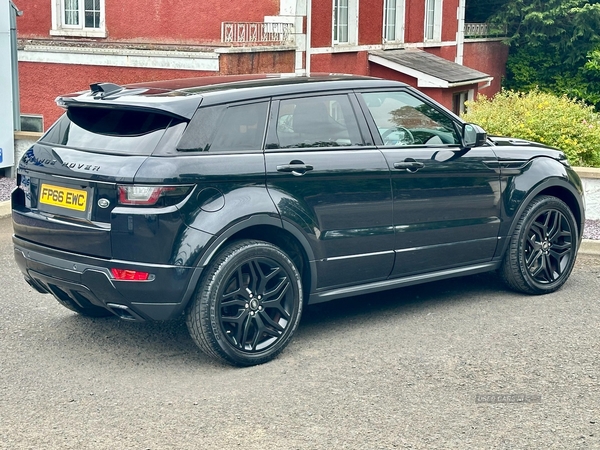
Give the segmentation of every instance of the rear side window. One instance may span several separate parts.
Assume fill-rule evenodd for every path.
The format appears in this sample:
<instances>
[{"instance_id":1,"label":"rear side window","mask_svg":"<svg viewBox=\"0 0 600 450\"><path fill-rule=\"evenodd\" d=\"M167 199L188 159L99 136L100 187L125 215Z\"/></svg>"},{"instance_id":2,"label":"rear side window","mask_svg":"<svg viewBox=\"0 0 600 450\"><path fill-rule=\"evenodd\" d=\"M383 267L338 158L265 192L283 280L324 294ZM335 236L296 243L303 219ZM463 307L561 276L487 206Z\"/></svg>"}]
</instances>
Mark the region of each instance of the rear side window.
<instances>
[{"instance_id":1,"label":"rear side window","mask_svg":"<svg viewBox=\"0 0 600 450\"><path fill-rule=\"evenodd\" d=\"M358 146L363 145L358 125L350 101L346 95L328 95L330 96L307 97L285 100L281 100L277 122L276 133L280 148L326 147L345 146Z\"/></svg>"},{"instance_id":2,"label":"rear side window","mask_svg":"<svg viewBox=\"0 0 600 450\"><path fill-rule=\"evenodd\" d=\"M155 148L167 129L184 121L166 115L150 111L107 108L79 107L70 107L65 115L42 137L41 142L89 150L99 152L144 155L150 155Z\"/></svg>"},{"instance_id":3,"label":"rear side window","mask_svg":"<svg viewBox=\"0 0 600 450\"><path fill-rule=\"evenodd\" d=\"M200 108L193 117L177 147L179 151L193 151L230 152L256 150L261 150L265 131L268 106L268 102L256 103L230 106L224 105Z\"/></svg>"}]
</instances>

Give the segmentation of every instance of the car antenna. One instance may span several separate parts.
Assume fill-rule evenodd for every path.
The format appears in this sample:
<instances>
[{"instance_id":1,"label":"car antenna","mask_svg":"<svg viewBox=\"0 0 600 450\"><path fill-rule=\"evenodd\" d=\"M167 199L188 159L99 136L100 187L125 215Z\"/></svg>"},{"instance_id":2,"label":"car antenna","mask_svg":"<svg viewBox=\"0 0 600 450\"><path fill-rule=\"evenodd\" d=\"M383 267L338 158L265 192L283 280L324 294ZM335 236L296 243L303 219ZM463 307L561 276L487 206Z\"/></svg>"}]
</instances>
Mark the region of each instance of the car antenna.
<instances>
[{"instance_id":1,"label":"car antenna","mask_svg":"<svg viewBox=\"0 0 600 450\"><path fill-rule=\"evenodd\" d=\"M91 92L93 95L97 95L102 98L116 93L121 91L125 88L116 84L110 83L94 83L90 85Z\"/></svg>"}]
</instances>

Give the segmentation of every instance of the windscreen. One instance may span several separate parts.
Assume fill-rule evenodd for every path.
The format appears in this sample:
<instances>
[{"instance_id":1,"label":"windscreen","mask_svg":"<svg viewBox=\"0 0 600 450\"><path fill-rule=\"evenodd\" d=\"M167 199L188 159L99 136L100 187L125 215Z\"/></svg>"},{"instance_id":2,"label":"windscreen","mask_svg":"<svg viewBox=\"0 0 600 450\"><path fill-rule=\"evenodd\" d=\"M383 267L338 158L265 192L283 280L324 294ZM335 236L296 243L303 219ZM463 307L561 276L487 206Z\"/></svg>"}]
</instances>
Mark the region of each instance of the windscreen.
<instances>
[{"instance_id":1,"label":"windscreen","mask_svg":"<svg viewBox=\"0 0 600 450\"><path fill-rule=\"evenodd\" d=\"M123 154L150 155L154 150L168 128L185 121L153 111L73 106L59 119L41 140L45 143L99 152Z\"/></svg>"}]
</instances>

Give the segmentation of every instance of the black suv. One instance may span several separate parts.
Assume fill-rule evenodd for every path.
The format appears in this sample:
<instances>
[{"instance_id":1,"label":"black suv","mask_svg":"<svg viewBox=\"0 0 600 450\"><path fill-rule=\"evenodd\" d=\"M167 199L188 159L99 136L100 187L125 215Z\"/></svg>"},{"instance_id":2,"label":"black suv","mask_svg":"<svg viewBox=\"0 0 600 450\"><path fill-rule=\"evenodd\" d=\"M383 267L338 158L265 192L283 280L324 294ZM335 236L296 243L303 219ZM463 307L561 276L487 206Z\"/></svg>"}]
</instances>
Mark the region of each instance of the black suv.
<instances>
[{"instance_id":1,"label":"black suv","mask_svg":"<svg viewBox=\"0 0 600 450\"><path fill-rule=\"evenodd\" d=\"M107 83L93 84L91 90L57 98L67 112L22 157L12 198L15 258L28 283L40 292L52 294L63 306L86 316L116 315L125 320L168 320L185 314L191 335L202 351L235 365L261 364L277 355L293 337L304 305L440 279L497 270L512 289L531 294L550 293L563 285L572 271L585 222L581 182L561 151L530 142L489 137L476 125L468 124L416 90L399 82L352 76L247 76L188 79L123 86Z\"/></svg>"}]
</instances>

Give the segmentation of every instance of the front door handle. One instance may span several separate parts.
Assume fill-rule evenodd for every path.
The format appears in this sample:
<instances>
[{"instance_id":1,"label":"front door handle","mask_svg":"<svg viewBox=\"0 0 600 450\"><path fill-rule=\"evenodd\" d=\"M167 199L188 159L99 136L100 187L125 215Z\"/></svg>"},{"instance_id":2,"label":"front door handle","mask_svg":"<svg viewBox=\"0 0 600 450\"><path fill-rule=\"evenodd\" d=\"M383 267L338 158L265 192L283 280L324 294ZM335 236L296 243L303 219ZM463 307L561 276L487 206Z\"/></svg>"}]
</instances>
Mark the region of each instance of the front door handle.
<instances>
[{"instance_id":1,"label":"front door handle","mask_svg":"<svg viewBox=\"0 0 600 450\"><path fill-rule=\"evenodd\" d=\"M311 165L305 164L301 161L291 161L290 164L284 165L277 165L276 168L278 172L284 172L291 173L296 176L300 176L304 175L307 171L311 171L315 168Z\"/></svg>"},{"instance_id":2,"label":"front door handle","mask_svg":"<svg viewBox=\"0 0 600 450\"><path fill-rule=\"evenodd\" d=\"M424 167L424 163L418 162L412 158L408 158L403 161L394 163L393 165L395 169L404 169L410 172L415 172Z\"/></svg>"}]
</instances>

